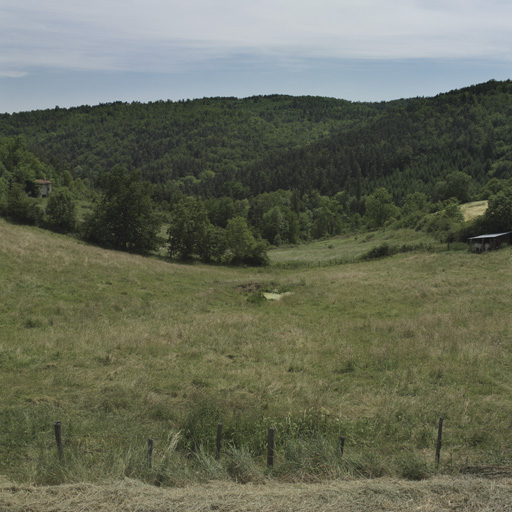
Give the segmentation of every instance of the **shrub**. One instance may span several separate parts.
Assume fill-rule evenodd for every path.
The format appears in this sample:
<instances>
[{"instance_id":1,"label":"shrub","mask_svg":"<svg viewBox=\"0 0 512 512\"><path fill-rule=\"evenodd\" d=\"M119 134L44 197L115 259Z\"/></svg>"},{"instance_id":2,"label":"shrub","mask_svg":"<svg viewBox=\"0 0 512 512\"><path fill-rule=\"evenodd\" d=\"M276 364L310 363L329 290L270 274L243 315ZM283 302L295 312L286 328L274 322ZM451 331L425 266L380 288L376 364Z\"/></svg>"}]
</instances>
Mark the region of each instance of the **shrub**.
<instances>
[{"instance_id":1,"label":"shrub","mask_svg":"<svg viewBox=\"0 0 512 512\"><path fill-rule=\"evenodd\" d=\"M74 231L76 224L76 209L72 194L66 187L53 193L49 198L46 210L46 215L47 221L51 227L63 232L69 232Z\"/></svg>"},{"instance_id":2,"label":"shrub","mask_svg":"<svg viewBox=\"0 0 512 512\"><path fill-rule=\"evenodd\" d=\"M380 245L373 248L369 251L361 256L361 260L368 260L379 259L383 258L388 257L396 253L396 249L391 247L386 242Z\"/></svg>"},{"instance_id":3,"label":"shrub","mask_svg":"<svg viewBox=\"0 0 512 512\"><path fill-rule=\"evenodd\" d=\"M26 196L23 186L19 184L13 184L8 194L7 201L6 213L8 217L15 221L27 224L34 225L39 224L42 218L42 213L37 200Z\"/></svg>"},{"instance_id":4,"label":"shrub","mask_svg":"<svg viewBox=\"0 0 512 512\"><path fill-rule=\"evenodd\" d=\"M267 243L263 241L257 241L250 231L246 220L240 216L229 220L226 230L226 244L227 250L224 257L225 263L236 265L242 265L263 266L268 264L267 247Z\"/></svg>"}]
</instances>

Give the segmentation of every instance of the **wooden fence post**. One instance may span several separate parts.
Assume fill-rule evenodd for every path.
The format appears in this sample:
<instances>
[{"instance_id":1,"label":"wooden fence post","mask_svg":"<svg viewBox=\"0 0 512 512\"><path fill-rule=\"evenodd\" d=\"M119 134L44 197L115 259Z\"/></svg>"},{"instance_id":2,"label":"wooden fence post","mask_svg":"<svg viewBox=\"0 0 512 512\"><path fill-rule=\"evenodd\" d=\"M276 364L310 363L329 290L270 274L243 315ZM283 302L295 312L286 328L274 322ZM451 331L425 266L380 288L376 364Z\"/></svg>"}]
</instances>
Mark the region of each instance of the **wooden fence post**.
<instances>
[{"instance_id":1,"label":"wooden fence post","mask_svg":"<svg viewBox=\"0 0 512 512\"><path fill-rule=\"evenodd\" d=\"M61 421L54 422L54 430L57 447L59 458L62 462L63 458L63 451L62 438L61 423Z\"/></svg>"},{"instance_id":2,"label":"wooden fence post","mask_svg":"<svg viewBox=\"0 0 512 512\"><path fill-rule=\"evenodd\" d=\"M274 464L274 460L275 440L275 428L269 428L268 431L268 441L267 464L268 469L272 469Z\"/></svg>"},{"instance_id":3,"label":"wooden fence post","mask_svg":"<svg viewBox=\"0 0 512 512\"><path fill-rule=\"evenodd\" d=\"M345 438L342 436L341 436L339 438L340 453L342 457L344 453L344 451Z\"/></svg>"},{"instance_id":4,"label":"wooden fence post","mask_svg":"<svg viewBox=\"0 0 512 512\"><path fill-rule=\"evenodd\" d=\"M216 460L220 460L220 455L222 444L222 431L223 427L222 423L218 423L217 429L216 448Z\"/></svg>"},{"instance_id":5,"label":"wooden fence post","mask_svg":"<svg viewBox=\"0 0 512 512\"><path fill-rule=\"evenodd\" d=\"M441 416L439 420L438 432L436 448L435 462L436 466L439 465L440 459L440 454L442 443L442 435L443 419Z\"/></svg>"},{"instance_id":6,"label":"wooden fence post","mask_svg":"<svg viewBox=\"0 0 512 512\"><path fill-rule=\"evenodd\" d=\"M148 465L150 469L152 466L152 455L154 442L153 439L149 438L148 441L148 453L147 451Z\"/></svg>"}]
</instances>

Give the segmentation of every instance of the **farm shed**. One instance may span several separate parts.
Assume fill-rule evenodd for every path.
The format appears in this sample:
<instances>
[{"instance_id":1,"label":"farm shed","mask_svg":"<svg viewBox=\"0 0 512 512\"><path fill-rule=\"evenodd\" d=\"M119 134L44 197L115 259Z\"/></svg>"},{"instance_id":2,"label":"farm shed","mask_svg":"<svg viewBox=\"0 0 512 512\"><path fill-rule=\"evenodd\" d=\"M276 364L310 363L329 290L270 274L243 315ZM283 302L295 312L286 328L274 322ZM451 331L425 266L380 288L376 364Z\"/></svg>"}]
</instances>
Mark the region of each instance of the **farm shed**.
<instances>
[{"instance_id":1,"label":"farm shed","mask_svg":"<svg viewBox=\"0 0 512 512\"><path fill-rule=\"evenodd\" d=\"M493 250L497 249L504 243L512 244L512 231L507 232L494 234L489 234L468 238L468 244L470 252L483 252L489 250Z\"/></svg>"},{"instance_id":2,"label":"farm shed","mask_svg":"<svg viewBox=\"0 0 512 512\"><path fill-rule=\"evenodd\" d=\"M50 195L51 193L51 182L47 180L40 179L36 179L35 182L40 188L40 197L46 197Z\"/></svg>"}]
</instances>

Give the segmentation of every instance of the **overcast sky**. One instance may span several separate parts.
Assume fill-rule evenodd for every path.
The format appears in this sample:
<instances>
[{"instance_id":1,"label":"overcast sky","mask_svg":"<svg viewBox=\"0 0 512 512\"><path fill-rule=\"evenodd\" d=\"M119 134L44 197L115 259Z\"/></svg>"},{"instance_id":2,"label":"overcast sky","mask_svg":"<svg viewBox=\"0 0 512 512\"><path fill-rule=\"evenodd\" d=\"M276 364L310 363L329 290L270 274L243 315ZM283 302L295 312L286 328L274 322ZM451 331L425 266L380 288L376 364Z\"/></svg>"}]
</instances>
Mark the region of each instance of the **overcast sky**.
<instances>
[{"instance_id":1,"label":"overcast sky","mask_svg":"<svg viewBox=\"0 0 512 512\"><path fill-rule=\"evenodd\" d=\"M503 80L512 76L512 1L506 0L123 0L0 0L0 112L11 112L114 101L145 101L221 96L243 97L261 94L321 95L357 101L377 101L416 96L428 96L492 79Z\"/></svg>"}]
</instances>

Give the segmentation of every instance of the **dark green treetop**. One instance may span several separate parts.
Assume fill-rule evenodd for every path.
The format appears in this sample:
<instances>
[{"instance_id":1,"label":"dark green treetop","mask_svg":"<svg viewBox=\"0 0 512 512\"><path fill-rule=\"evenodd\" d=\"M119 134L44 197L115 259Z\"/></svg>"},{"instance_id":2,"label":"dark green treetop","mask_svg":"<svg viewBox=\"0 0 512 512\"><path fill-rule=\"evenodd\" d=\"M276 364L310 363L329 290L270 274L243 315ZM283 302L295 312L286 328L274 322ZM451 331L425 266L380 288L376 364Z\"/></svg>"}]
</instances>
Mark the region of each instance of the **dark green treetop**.
<instances>
[{"instance_id":1,"label":"dark green treetop","mask_svg":"<svg viewBox=\"0 0 512 512\"><path fill-rule=\"evenodd\" d=\"M123 167L116 167L105 179L105 193L97 204L93 213L84 221L84 237L101 245L117 249L139 252L149 252L157 249L161 242L158 235L161 224L150 195L150 184L143 182L140 171L127 172Z\"/></svg>"}]
</instances>

